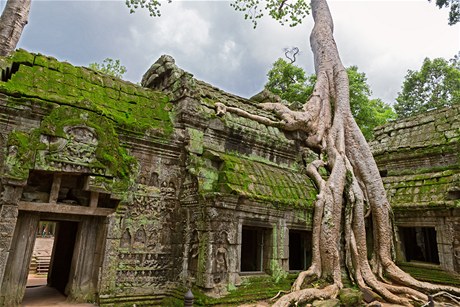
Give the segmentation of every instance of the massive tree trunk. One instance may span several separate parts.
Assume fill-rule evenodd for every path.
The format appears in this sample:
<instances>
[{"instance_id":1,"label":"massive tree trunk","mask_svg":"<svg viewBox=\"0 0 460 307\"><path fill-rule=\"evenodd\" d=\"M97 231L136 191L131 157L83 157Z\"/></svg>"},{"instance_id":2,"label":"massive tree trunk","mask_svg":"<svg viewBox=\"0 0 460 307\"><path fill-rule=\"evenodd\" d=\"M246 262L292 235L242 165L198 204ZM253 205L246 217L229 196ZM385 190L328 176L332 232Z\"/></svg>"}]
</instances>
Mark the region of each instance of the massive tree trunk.
<instances>
[{"instance_id":1,"label":"massive tree trunk","mask_svg":"<svg viewBox=\"0 0 460 307\"><path fill-rule=\"evenodd\" d=\"M276 302L274 306L289 306L293 302L303 302L318 298L328 298L335 297L343 286L342 281L342 268L345 267L350 279L360 288L374 291L389 302L408 306L414 301L428 301L427 293L442 291L459 294L460 289L446 286L439 286L417 281L397 267L392 259L393 238L392 234L391 211L379 172L369 147L352 116L349 103L349 85L347 73L340 59L333 35L333 22L326 0L311 0L311 8L315 23L310 39L313 52L317 79L313 94L304 105L302 111L293 111L280 103L265 103L260 106L276 113L281 122L274 122L235 108L227 108L218 104L219 115L226 111L238 113L268 125L276 125L288 130L302 130L307 132L306 144L320 152L321 160L313 161L307 168L307 173L314 181L319 191L315 206L312 237L312 266L306 271L301 273L292 288L291 293L283 296ZM366 229L373 232L374 244L372 260L368 260L365 220L366 216L372 220L373 229ZM326 280L329 285L321 289L312 288L302 289L305 278ZM329 176L323 179L318 169L324 166L329 172Z\"/></svg>"},{"instance_id":2,"label":"massive tree trunk","mask_svg":"<svg viewBox=\"0 0 460 307\"><path fill-rule=\"evenodd\" d=\"M8 0L2 14L0 18L0 56L5 56L12 52L15 48L21 36L23 30L28 21L28 17L31 3L31 0Z\"/></svg>"}]
</instances>

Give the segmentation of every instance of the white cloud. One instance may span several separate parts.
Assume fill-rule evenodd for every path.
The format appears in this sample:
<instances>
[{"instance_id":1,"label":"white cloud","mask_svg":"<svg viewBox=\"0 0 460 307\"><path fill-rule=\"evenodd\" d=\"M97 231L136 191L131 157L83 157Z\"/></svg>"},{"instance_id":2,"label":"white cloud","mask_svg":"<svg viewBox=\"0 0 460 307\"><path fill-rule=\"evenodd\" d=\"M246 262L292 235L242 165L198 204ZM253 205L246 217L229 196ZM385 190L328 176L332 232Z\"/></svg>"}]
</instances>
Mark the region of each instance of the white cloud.
<instances>
[{"instance_id":1,"label":"white cloud","mask_svg":"<svg viewBox=\"0 0 460 307\"><path fill-rule=\"evenodd\" d=\"M240 51L240 46L234 41L230 39L224 42L222 47L218 54L219 62L221 63L225 63L226 67L232 71L234 71L240 68L241 59L242 55L242 51Z\"/></svg>"},{"instance_id":2,"label":"white cloud","mask_svg":"<svg viewBox=\"0 0 460 307\"><path fill-rule=\"evenodd\" d=\"M20 43L20 47L52 55L79 65L102 60L106 57L119 58L128 69L127 78L137 82L152 63L162 54L171 54L180 67L193 73L196 77L239 95L250 96L260 90L266 81L266 73L277 58L284 56L282 48L297 46L302 50L296 63L312 74L313 70L309 39L312 24L311 15L297 28L282 27L275 21L268 19L261 20L257 29L252 29L252 24L244 20L242 14L233 10L226 1L175 1L162 5L162 18L151 18L145 10L130 14L122 1L39 1L33 0L29 24ZM341 58L346 66L357 65L367 76L375 96L393 102L400 88L407 69L419 69L425 57L441 57L450 58L460 50L460 25L447 26L447 9L439 10L434 4L424 0L405 1L401 0L373 1L330 0L330 5L335 24L335 35Z\"/></svg>"}]
</instances>

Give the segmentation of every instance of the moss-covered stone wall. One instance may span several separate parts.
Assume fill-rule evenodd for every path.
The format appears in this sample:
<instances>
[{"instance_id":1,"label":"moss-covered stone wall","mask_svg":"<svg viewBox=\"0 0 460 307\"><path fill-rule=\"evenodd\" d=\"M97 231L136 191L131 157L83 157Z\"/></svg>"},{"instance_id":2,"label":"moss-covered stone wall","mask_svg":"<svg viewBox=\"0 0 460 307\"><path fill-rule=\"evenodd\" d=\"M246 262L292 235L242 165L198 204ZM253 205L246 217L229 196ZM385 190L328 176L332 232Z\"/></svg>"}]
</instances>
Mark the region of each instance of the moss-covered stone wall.
<instances>
[{"instance_id":1,"label":"moss-covered stone wall","mask_svg":"<svg viewBox=\"0 0 460 307\"><path fill-rule=\"evenodd\" d=\"M453 106L387 124L375 130L375 139L370 144L376 161L380 170L388 197L395 214L395 222L398 227L425 227L434 228L436 235L436 241L432 247L437 249L440 266L444 269L458 272L460 268L458 257L460 253L460 217L459 213L460 203L460 106ZM397 246L398 261L407 261L404 252L403 240L398 235Z\"/></svg>"},{"instance_id":2,"label":"moss-covered stone wall","mask_svg":"<svg viewBox=\"0 0 460 307\"><path fill-rule=\"evenodd\" d=\"M428 206L455 207L460 205L456 194L459 189L460 163L460 106L433 111L426 114L417 116L391 123L375 130L375 140L370 143L373 153L382 175L389 199L393 207L417 206L421 207Z\"/></svg>"},{"instance_id":3,"label":"moss-covered stone wall","mask_svg":"<svg viewBox=\"0 0 460 307\"><path fill-rule=\"evenodd\" d=\"M94 296L103 304L112 305L116 302L144 302L148 305L163 298L170 289L176 287L182 273L182 222L178 199L183 164L180 159L182 142L173 131L174 110L167 95L82 67L77 67L50 57L19 50L7 58L0 58L2 77L0 84L0 129L2 172L2 188L18 191L7 201L4 196L0 202L0 212L17 212L24 204L34 205L44 219L51 215L56 220L72 219L72 213L59 211L60 196L50 199L55 183L49 185L47 191L37 191L30 179L30 173L52 179L54 174L82 179L83 186L76 186L88 195L98 195L103 207L92 210L82 208L91 204L80 205L84 214L105 212L106 222L99 225L98 233L105 233L103 241L97 242L104 252L96 257L102 261L94 266L98 288L86 287L91 293L72 293L72 298L78 300ZM1 229L9 229L10 233L0 233L1 246L10 246L0 252L0 281L8 258L8 248L15 249L11 238L19 219L17 213L0 220ZM79 276L76 280L85 280L89 276ZM93 268L86 268L84 272L93 272ZM45 196L37 199L37 195Z\"/></svg>"}]
</instances>

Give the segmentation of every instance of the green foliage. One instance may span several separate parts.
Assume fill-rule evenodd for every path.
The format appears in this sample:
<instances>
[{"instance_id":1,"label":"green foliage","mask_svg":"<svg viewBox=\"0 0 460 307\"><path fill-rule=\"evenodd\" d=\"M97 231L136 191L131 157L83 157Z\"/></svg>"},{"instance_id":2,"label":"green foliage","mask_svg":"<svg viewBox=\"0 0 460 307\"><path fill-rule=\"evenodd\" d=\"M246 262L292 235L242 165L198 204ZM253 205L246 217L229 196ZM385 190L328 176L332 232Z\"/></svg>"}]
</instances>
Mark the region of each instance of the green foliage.
<instances>
[{"instance_id":1,"label":"green foliage","mask_svg":"<svg viewBox=\"0 0 460 307\"><path fill-rule=\"evenodd\" d=\"M435 3L440 9L444 7L450 7L448 22L449 22L449 25L453 25L459 22L460 20L460 1L458 0L436 0Z\"/></svg>"},{"instance_id":2,"label":"green foliage","mask_svg":"<svg viewBox=\"0 0 460 307\"><path fill-rule=\"evenodd\" d=\"M267 73L268 81L264 87L284 100L293 104L305 102L312 93L314 81L311 77L307 77L305 72L302 68L290 63L280 57L273 65L272 69Z\"/></svg>"},{"instance_id":3,"label":"green foliage","mask_svg":"<svg viewBox=\"0 0 460 307\"><path fill-rule=\"evenodd\" d=\"M437 58L433 60L426 58L420 70L416 71L409 70L402 85L402 90L396 99L397 102L394 107L399 118L403 118L422 113L432 109L435 109L460 103L460 73L458 57L454 57L450 62L442 58Z\"/></svg>"},{"instance_id":4,"label":"green foliage","mask_svg":"<svg viewBox=\"0 0 460 307\"><path fill-rule=\"evenodd\" d=\"M106 58L102 63L91 63L89 64L89 68L118 78L122 78L124 74L127 70L125 66L121 65L121 64L119 59L115 60L110 58Z\"/></svg>"},{"instance_id":5,"label":"green foliage","mask_svg":"<svg viewBox=\"0 0 460 307\"><path fill-rule=\"evenodd\" d=\"M126 0L125 2L128 7L129 9L130 7L130 13L134 13L136 9L140 8L144 8L147 9L152 17L160 17L161 15L160 9L161 3L160 1L156 0ZM170 0L168 0L168 4L169 3L173 2Z\"/></svg>"},{"instance_id":6,"label":"green foliage","mask_svg":"<svg viewBox=\"0 0 460 307\"><path fill-rule=\"evenodd\" d=\"M257 25L257 21L264 16L264 10L275 20L279 21L282 25L287 24L292 27L300 24L305 17L309 14L310 8L309 4L304 0L236 0L230 4L236 11L244 12L244 18L250 20L253 24L255 29ZM126 5L130 8L130 12L133 13L139 8L147 9L152 17L157 17L161 16L161 2L157 0L126 0ZM168 0L168 4L173 1Z\"/></svg>"},{"instance_id":7,"label":"green foliage","mask_svg":"<svg viewBox=\"0 0 460 307\"><path fill-rule=\"evenodd\" d=\"M254 29L257 25L257 20L263 17L265 11L274 19L280 22L281 25L288 24L291 28L301 23L304 18L309 14L310 8L309 4L304 0L267 0L263 1L257 0L236 0L230 4L236 11L244 12L244 18L251 21L253 23Z\"/></svg>"},{"instance_id":8,"label":"green foliage","mask_svg":"<svg viewBox=\"0 0 460 307\"><path fill-rule=\"evenodd\" d=\"M391 107L379 99L370 99L371 89L367 83L367 79L364 73L359 72L357 66L352 66L347 69L349 80L350 102L351 111L354 117L356 122L367 140L371 139L373 135L373 129L378 126L385 124L387 121L396 117Z\"/></svg>"},{"instance_id":9,"label":"green foliage","mask_svg":"<svg viewBox=\"0 0 460 307\"><path fill-rule=\"evenodd\" d=\"M350 93L350 104L352 113L365 138L369 140L373 134L373 129L377 126L385 124L389 120L395 118L395 114L390 106L386 104L380 99L370 99L371 91L364 73L359 72L357 66L352 66L346 69L349 77ZM288 103L290 103L290 107L294 108L298 105L307 101L313 90L316 79L315 75L306 76L305 71L301 68L280 58L273 64L273 68L267 73L268 81L265 85L266 89L279 96Z\"/></svg>"}]
</instances>

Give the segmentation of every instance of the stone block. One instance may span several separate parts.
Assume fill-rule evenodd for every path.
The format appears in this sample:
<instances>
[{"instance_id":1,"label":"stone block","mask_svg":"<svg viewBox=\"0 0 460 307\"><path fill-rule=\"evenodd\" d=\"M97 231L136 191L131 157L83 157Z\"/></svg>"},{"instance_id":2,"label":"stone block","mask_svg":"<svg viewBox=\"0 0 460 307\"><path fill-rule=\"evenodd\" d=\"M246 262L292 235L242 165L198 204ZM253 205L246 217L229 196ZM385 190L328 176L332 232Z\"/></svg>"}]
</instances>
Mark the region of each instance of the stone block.
<instances>
[{"instance_id":1,"label":"stone block","mask_svg":"<svg viewBox=\"0 0 460 307\"><path fill-rule=\"evenodd\" d=\"M342 306L351 307L357 306L361 306L363 298L363 294L361 291L349 288L344 288L346 289L342 289L339 293L339 298Z\"/></svg>"},{"instance_id":2,"label":"stone block","mask_svg":"<svg viewBox=\"0 0 460 307\"><path fill-rule=\"evenodd\" d=\"M14 205L3 205L0 209L0 218L3 222L6 219L16 219L18 215L18 207Z\"/></svg>"},{"instance_id":3,"label":"stone block","mask_svg":"<svg viewBox=\"0 0 460 307\"><path fill-rule=\"evenodd\" d=\"M8 237L13 235L16 223L15 222L11 222L3 221L0 224L0 237L8 236L6 237Z\"/></svg>"}]
</instances>

